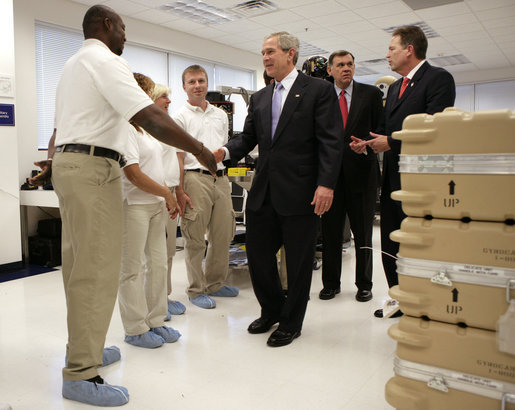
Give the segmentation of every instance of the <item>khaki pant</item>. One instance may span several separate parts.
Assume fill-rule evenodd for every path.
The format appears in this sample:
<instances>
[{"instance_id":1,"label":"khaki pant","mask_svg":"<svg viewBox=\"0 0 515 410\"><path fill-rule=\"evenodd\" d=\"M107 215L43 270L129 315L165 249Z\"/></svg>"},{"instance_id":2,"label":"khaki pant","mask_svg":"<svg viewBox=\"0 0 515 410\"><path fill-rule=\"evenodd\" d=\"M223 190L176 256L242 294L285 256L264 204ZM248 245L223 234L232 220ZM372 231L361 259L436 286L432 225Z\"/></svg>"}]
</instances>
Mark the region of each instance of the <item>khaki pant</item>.
<instances>
[{"instance_id":1,"label":"khaki pant","mask_svg":"<svg viewBox=\"0 0 515 410\"><path fill-rule=\"evenodd\" d=\"M167 215L166 227L167 239L166 238L167 250L167 288L167 294L171 296L172 290L171 273L172 271L173 259L176 253L176 244L178 219L178 215L174 220ZM175 188L170 188L171 192L175 195Z\"/></svg>"},{"instance_id":2,"label":"khaki pant","mask_svg":"<svg viewBox=\"0 0 515 410\"><path fill-rule=\"evenodd\" d=\"M181 231L185 239L186 265L189 282L187 293L190 298L194 298L201 294L205 294L215 292L220 289L228 274L229 252L230 243L234 235L235 225L234 211L232 205L230 184L227 177L214 178L208 175L190 171L186 171L184 177L184 190L190 198L193 204L193 208L188 207L181 221ZM202 262L206 250L205 235L207 231L208 246L204 271L202 267Z\"/></svg>"},{"instance_id":3,"label":"khaki pant","mask_svg":"<svg viewBox=\"0 0 515 410\"><path fill-rule=\"evenodd\" d=\"M62 269L67 308L68 339L67 350L68 365L63 370L63 379L68 380L84 380L98 376L97 367L102 365L103 349L117 294L120 271L121 255L122 217L121 172L118 162L109 159L74 153L56 153L54 157L52 183L59 199L62 222Z\"/></svg>"},{"instance_id":4,"label":"khaki pant","mask_svg":"<svg viewBox=\"0 0 515 410\"><path fill-rule=\"evenodd\" d=\"M130 336L144 334L151 328L164 326L164 319L167 314L166 275L167 265L166 256L165 220L168 214L162 201L151 204L138 204L128 205L126 200L123 205L124 223L122 264L118 299L122 321L126 334Z\"/></svg>"}]
</instances>

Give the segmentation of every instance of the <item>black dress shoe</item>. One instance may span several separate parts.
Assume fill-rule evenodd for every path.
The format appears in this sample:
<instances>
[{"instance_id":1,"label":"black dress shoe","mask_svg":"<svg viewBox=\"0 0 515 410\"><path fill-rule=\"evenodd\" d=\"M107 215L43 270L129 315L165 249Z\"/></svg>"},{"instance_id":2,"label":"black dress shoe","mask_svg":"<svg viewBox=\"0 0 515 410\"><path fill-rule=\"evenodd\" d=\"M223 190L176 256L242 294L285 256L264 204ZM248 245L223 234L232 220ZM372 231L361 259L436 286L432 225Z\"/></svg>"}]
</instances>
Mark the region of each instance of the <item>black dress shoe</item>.
<instances>
[{"instance_id":1,"label":"black dress shoe","mask_svg":"<svg viewBox=\"0 0 515 410\"><path fill-rule=\"evenodd\" d=\"M357 292L355 297L357 301L362 302L366 302L371 300L372 298L372 292L369 290L367 290L359 289Z\"/></svg>"},{"instance_id":2,"label":"black dress shoe","mask_svg":"<svg viewBox=\"0 0 515 410\"><path fill-rule=\"evenodd\" d=\"M335 295L340 293L340 288L334 289L324 288L320 291L319 296L319 298L323 300L327 300L332 299L336 296Z\"/></svg>"},{"instance_id":3,"label":"black dress shoe","mask_svg":"<svg viewBox=\"0 0 515 410\"><path fill-rule=\"evenodd\" d=\"M374 311L374 316L379 318L383 318L383 309L376 309L378 310ZM400 309L390 316L390 318L395 318L403 316L403 313Z\"/></svg>"},{"instance_id":4,"label":"black dress shoe","mask_svg":"<svg viewBox=\"0 0 515 410\"><path fill-rule=\"evenodd\" d=\"M270 336L266 344L271 347L279 347L284 346L289 344L296 338L300 336L301 332L299 331L291 331L293 332L279 330L275 330Z\"/></svg>"},{"instance_id":5,"label":"black dress shoe","mask_svg":"<svg viewBox=\"0 0 515 410\"><path fill-rule=\"evenodd\" d=\"M278 320L265 318L260 317L252 322L249 326L248 328L248 332L252 334L257 334L266 333L274 324L278 322Z\"/></svg>"}]
</instances>

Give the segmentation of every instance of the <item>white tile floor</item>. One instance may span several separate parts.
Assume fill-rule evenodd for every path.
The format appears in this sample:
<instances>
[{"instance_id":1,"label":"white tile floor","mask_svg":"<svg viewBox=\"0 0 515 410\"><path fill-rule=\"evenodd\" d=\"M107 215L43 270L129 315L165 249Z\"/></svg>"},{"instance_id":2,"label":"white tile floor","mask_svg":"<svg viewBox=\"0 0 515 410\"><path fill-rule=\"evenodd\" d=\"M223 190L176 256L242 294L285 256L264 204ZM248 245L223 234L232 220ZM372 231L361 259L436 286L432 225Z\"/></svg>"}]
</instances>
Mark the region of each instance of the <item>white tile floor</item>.
<instances>
[{"instance_id":1,"label":"white tile floor","mask_svg":"<svg viewBox=\"0 0 515 410\"><path fill-rule=\"evenodd\" d=\"M122 361L101 370L101 375L110 383L123 385L130 390L130 402L122 408L143 410L186 409L228 410L233 409L300 410L307 409L382 410L391 408L384 399L384 385L393 374L394 341L387 336L387 328L399 319L382 320L373 317L373 312L388 295L379 253L375 253L374 300L365 304L354 300L354 249L350 248L343 258L342 293L329 302L317 298L321 285L321 271L314 271L310 300L301 337L287 347L271 348L266 346L267 335L249 335L246 329L249 323L259 316L259 308L253 293L248 273L241 270L230 274L228 281L241 289L238 298L217 298L217 309L203 310L189 303L184 292L187 282L184 263L184 252L178 252L174 265L174 296L188 306L185 315L173 317L171 325L183 334L178 342L153 350L142 349L123 343L124 334L117 305L107 337L107 345L118 345L122 352ZM91 408L82 404L63 399L61 395L61 376L66 338L66 313L60 270L23 279L0 283L0 403L8 402L14 410L74 409ZM377 226L374 233L374 248L379 249L379 234Z\"/></svg>"}]
</instances>

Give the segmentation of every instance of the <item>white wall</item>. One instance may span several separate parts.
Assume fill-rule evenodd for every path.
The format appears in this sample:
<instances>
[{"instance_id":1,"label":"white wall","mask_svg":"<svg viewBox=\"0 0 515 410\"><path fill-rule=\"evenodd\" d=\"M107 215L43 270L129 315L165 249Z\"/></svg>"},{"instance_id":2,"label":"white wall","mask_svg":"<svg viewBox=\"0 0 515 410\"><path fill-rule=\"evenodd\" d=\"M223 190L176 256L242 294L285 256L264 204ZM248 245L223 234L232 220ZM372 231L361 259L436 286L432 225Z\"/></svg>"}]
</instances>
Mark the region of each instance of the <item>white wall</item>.
<instances>
[{"instance_id":1,"label":"white wall","mask_svg":"<svg viewBox=\"0 0 515 410\"><path fill-rule=\"evenodd\" d=\"M0 239L0 265L21 262L21 244L20 221L18 168L18 145L17 141L19 133L18 127L2 126L0 130L0 144L2 155L0 163ZM0 0L0 36L2 43L0 50L0 73L15 77L15 71L13 17L13 0ZM0 103L9 104L16 104L16 99L0 97ZM15 116L16 124L19 124L19 107L15 106Z\"/></svg>"},{"instance_id":2,"label":"white wall","mask_svg":"<svg viewBox=\"0 0 515 410\"><path fill-rule=\"evenodd\" d=\"M46 151L38 153L37 146L36 80L35 75L35 55L34 22L38 20L74 29L81 30L82 20L88 6L65 0L15 0L14 5L14 25L16 57L16 73L18 81L17 97L18 105L24 109L18 115L19 153L19 182L23 182L33 168L33 162L46 157ZM260 55L247 52L204 39L127 17L123 17L126 27L126 33L128 41L201 58L257 71L255 76L258 81L258 89L262 84L262 75L263 68Z\"/></svg>"}]
</instances>

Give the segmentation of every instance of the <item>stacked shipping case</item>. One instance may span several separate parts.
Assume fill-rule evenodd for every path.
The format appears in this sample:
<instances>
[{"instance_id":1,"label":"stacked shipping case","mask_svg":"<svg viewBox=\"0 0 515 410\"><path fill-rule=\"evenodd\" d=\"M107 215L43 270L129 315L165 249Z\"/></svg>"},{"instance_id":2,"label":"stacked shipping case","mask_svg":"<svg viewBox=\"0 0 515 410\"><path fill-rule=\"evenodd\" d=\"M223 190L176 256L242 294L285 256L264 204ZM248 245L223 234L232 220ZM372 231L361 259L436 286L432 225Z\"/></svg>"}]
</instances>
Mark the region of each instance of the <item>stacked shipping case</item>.
<instances>
[{"instance_id":1,"label":"stacked shipping case","mask_svg":"<svg viewBox=\"0 0 515 410\"><path fill-rule=\"evenodd\" d=\"M400 243L397 264L399 284L390 290L390 296L398 300L404 316L389 329L389 335L398 342L394 367L395 376L387 382L385 393L387 401L397 409L473 410L504 409L515 410L515 280L515 111L508 110L468 113L453 108L434 115L420 114L408 117L403 124L403 130L393 135L402 141L400 164L402 190L392 193L392 199L401 200L404 212L409 216L401 223L401 229L392 233L390 238ZM504 324L498 329L500 317Z\"/></svg>"}]
</instances>

